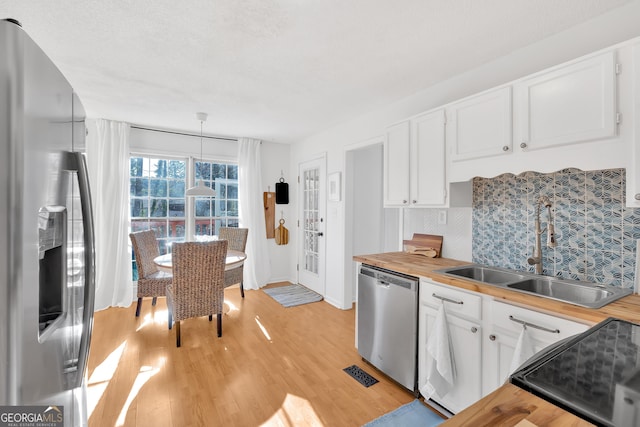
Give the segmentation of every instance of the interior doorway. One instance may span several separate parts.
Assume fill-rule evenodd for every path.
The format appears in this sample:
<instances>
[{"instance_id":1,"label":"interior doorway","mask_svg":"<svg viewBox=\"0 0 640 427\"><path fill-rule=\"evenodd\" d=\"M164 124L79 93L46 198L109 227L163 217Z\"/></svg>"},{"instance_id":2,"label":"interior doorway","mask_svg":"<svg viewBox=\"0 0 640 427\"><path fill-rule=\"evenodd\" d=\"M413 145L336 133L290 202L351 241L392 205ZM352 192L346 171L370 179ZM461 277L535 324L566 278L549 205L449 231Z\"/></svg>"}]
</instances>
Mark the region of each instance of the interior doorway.
<instances>
[{"instance_id":1,"label":"interior doorway","mask_svg":"<svg viewBox=\"0 0 640 427\"><path fill-rule=\"evenodd\" d=\"M397 251L397 242L399 238L400 216L400 209L384 209L383 204L383 141L381 137L353 146L345 151L345 290L354 302L356 299L356 277L355 264L352 259L354 255L378 253L393 251Z\"/></svg>"}]
</instances>

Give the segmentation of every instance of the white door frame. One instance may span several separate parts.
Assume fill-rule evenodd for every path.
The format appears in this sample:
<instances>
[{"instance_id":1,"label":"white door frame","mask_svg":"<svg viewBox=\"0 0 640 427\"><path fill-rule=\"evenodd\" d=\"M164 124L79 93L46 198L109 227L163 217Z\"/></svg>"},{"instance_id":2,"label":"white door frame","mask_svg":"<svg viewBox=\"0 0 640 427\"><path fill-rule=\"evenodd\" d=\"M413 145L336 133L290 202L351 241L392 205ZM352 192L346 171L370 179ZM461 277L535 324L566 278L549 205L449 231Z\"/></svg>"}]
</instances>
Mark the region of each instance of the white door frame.
<instances>
[{"instance_id":1,"label":"white door frame","mask_svg":"<svg viewBox=\"0 0 640 427\"><path fill-rule=\"evenodd\" d=\"M324 153L317 157L303 161L298 164L298 212L297 233L298 237L297 242L297 282L322 295L325 296L326 286L325 280L326 276L326 234L326 153ZM319 171L318 194L318 209L319 221L317 224L317 247L318 261L317 274L309 272L305 269L305 248L304 213L305 201L303 175L306 167L307 170L318 166Z\"/></svg>"}]
</instances>

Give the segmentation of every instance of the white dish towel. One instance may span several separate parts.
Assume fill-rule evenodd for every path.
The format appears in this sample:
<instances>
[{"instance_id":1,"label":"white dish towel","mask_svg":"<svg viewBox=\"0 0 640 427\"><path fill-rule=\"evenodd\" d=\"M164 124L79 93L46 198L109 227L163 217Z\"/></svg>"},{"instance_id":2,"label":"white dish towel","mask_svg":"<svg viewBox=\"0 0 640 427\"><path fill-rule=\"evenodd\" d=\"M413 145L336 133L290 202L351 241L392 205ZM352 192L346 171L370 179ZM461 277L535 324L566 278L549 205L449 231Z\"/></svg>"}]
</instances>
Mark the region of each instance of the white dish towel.
<instances>
[{"instance_id":1,"label":"white dish towel","mask_svg":"<svg viewBox=\"0 0 640 427\"><path fill-rule=\"evenodd\" d=\"M435 322L431 331L427 339L427 344L426 348L429 355L426 366L427 376L427 380L420 390L425 399L429 399L434 393L441 397L445 396L453 387L456 375L454 357L443 301L436 316Z\"/></svg>"},{"instance_id":2,"label":"white dish towel","mask_svg":"<svg viewBox=\"0 0 640 427\"><path fill-rule=\"evenodd\" d=\"M535 351L528 332L526 325L523 325L522 331L517 342L514 353L511 363L510 369L510 373L514 372L526 361L535 354Z\"/></svg>"}]
</instances>

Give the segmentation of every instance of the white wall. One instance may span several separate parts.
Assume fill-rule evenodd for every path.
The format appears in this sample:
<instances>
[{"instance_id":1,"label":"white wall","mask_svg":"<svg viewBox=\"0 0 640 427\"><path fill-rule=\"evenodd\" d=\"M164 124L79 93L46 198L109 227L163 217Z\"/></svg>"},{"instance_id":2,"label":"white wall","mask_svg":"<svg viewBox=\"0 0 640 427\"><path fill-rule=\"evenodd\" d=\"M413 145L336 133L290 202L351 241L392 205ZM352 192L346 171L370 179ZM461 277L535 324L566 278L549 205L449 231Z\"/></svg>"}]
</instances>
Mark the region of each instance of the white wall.
<instances>
[{"instance_id":1,"label":"white wall","mask_svg":"<svg viewBox=\"0 0 640 427\"><path fill-rule=\"evenodd\" d=\"M347 151L345 161L345 264L343 296L336 304L348 309L350 301L356 299L356 280L357 276L351 254L367 254L385 252L385 245L387 236L385 210L383 206L382 184L383 144L382 138L362 146ZM396 226L394 240L397 240L398 230Z\"/></svg>"},{"instance_id":2,"label":"white wall","mask_svg":"<svg viewBox=\"0 0 640 427\"><path fill-rule=\"evenodd\" d=\"M414 233L442 235L443 237L442 257L455 259L472 262L472 207L465 207L463 208L435 209L404 209L404 232L403 239L411 239ZM439 218L439 211L446 211L447 218L445 224L440 223Z\"/></svg>"},{"instance_id":3,"label":"white wall","mask_svg":"<svg viewBox=\"0 0 640 427\"><path fill-rule=\"evenodd\" d=\"M194 136L145 130L132 128L130 136L130 149L132 153L150 153L181 157L192 156L196 159L200 158L200 138L198 134ZM290 145L273 143L264 141L261 149L262 159L262 176L264 191L270 190L275 192L275 183L279 181L282 170L286 181L290 183ZM268 239L270 260L272 276L269 282L291 280L289 269L291 260L290 251L291 243L286 246L279 246L275 244L275 239ZM217 139L203 138L203 158L225 161L237 162L237 141ZM276 223L280 219L279 214L283 212L287 228L295 222L289 211L291 204L287 205L276 205L277 214ZM263 212L255 213L263 218ZM266 235L259 237L266 239Z\"/></svg>"},{"instance_id":4,"label":"white wall","mask_svg":"<svg viewBox=\"0 0 640 427\"><path fill-rule=\"evenodd\" d=\"M354 192L352 201L354 208L353 221L346 226L352 227L353 237L353 253L360 254L375 253L382 252L384 245L384 215L382 194L380 190L382 186L382 168L383 160L382 155L383 151L381 143L368 147L353 151L353 165L354 171L353 178Z\"/></svg>"},{"instance_id":5,"label":"white wall","mask_svg":"<svg viewBox=\"0 0 640 427\"><path fill-rule=\"evenodd\" d=\"M296 174L290 170L290 144L280 144L264 141L261 149L262 157L262 164L261 162L262 173L263 191L268 191L275 192L275 184L280 181L281 174L289 185L290 201L292 193L296 188L295 184ZM292 261L291 254L291 248L295 246L295 242L291 239L288 245L277 245L274 239L267 239L268 243L271 266L271 276L270 283L281 281L295 281L295 278L289 276L289 266ZM278 226L280 218L283 217L285 227L290 230L294 228L295 220L295 210L291 210L292 204L276 204L276 210L275 225ZM259 214L263 217L263 212Z\"/></svg>"},{"instance_id":6,"label":"white wall","mask_svg":"<svg viewBox=\"0 0 640 427\"><path fill-rule=\"evenodd\" d=\"M382 108L371 112L363 112L363 115L314 135L293 145L291 153L291 169L296 170L298 164L318 153L325 152L327 156L327 172L344 171L345 159L345 147L380 136L388 125L427 110L510 81L540 70L635 37L640 36L640 1L635 1L601 16L476 68ZM327 225L327 264L326 281L326 296L328 301L339 307L351 307L350 301L333 302L344 295L345 268L352 268L346 263L344 225L345 204L343 200L330 207L331 211ZM461 241L457 249L445 250L445 255L468 260L471 244L469 239L468 245ZM413 220L407 223L403 233L412 235ZM291 277L295 277L295 261L290 266ZM448 216L454 217L458 214L464 217L464 210ZM424 232L424 217L422 226L415 232ZM463 52L451 52L452 56L465 54Z\"/></svg>"}]
</instances>

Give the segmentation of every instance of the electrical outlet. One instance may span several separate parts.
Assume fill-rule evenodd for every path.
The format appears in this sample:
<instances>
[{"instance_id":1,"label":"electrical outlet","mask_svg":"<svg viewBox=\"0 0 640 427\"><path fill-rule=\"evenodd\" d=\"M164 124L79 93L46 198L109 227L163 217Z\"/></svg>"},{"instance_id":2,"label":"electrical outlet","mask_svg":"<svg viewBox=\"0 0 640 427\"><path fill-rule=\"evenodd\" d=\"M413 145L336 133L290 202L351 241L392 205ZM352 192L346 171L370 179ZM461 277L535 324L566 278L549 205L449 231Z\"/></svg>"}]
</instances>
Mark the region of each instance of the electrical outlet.
<instances>
[{"instance_id":1,"label":"electrical outlet","mask_svg":"<svg viewBox=\"0 0 640 427\"><path fill-rule=\"evenodd\" d=\"M446 225L447 223L447 211L445 210L442 210L438 211L438 224L441 225Z\"/></svg>"}]
</instances>

